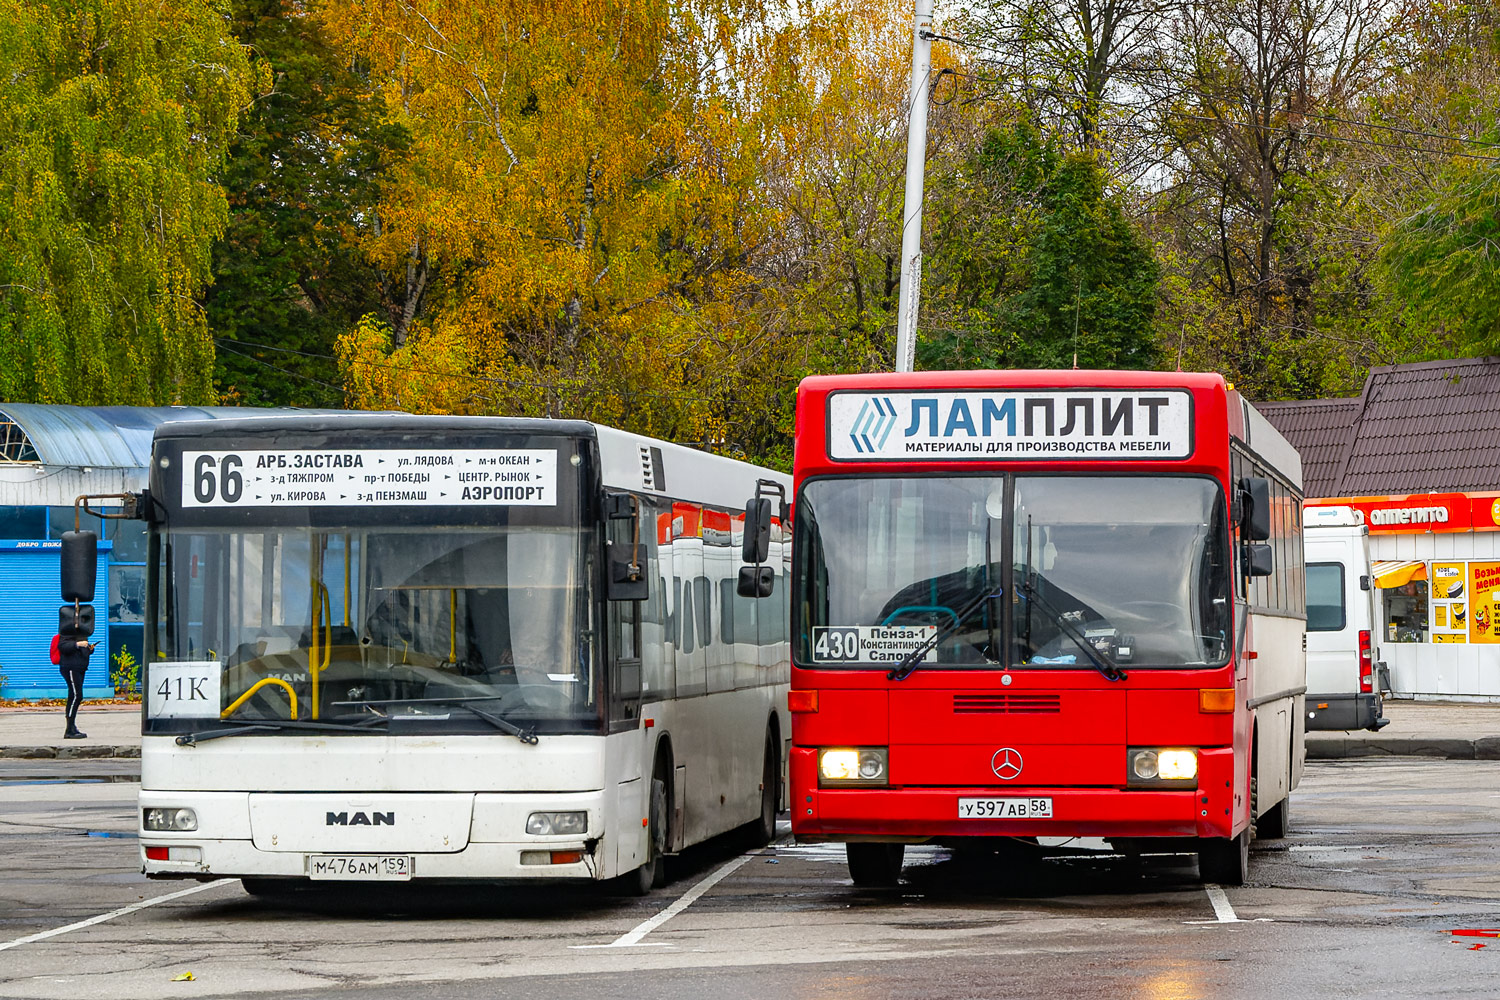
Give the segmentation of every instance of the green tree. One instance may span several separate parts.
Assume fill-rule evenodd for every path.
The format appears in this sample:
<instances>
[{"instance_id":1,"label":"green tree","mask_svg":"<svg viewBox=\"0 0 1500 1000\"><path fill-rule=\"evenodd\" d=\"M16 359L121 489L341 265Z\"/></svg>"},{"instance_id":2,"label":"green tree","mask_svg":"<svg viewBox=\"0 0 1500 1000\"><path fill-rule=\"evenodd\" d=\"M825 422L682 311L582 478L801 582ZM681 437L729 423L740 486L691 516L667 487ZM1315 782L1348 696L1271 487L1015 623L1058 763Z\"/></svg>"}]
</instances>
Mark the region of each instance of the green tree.
<instances>
[{"instance_id":1,"label":"green tree","mask_svg":"<svg viewBox=\"0 0 1500 1000\"><path fill-rule=\"evenodd\" d=\"M1151 368L1158 362L1153 329L1159 268L1150 248L1125 216L1120 199L1107 191L1107 174L1091 151L1063 152L1022 121L1012 128L992 130L971 159L971 165L948 190L935 193L943 208L937 213L921 355L924 367L1071 367L1075 357L1082 368Z\"/></svg>"},{"instance_id":2,"label":"green tree","mask_svg":"<svg viewBox=\"0 0 1500 1000\"><path fill-rule=\"evenodd\" d=\"M251 71L242 48L230 35L223 10L211 0L0 0L0 217L0 398L89 404L203 402L211 400L212 348L198 298L208 278L212 242L223 229L227 213L224 194L211 180L250 94Z\"/></svg>"},{"instance_id":3,"label":"green tree","mask_svg":"<svg viewBox=\"0 0 1500 1000\"><path fill-rule=\"evenodd\" d=\"M221 176L230 203L229 224L213 255L214 282L206 300L207 318L218 345L215 375L221 396L251 405L340 406L343 398L334 353L337 338L368 313L389 312L384 295L387 276L367 260L358 242L377 227L378 181L387 164L405 145L404 130L379 124L381 108L374 100L369 81L327 42L320 22L297 0L233 0L232 28L272 87L245 113Z\"/></svg>"},{"instance_id":4,"label":"green tree","mask_svg":"<svg viewBox=\"0 0 1500 1000\"><path fill-rule=\"evenodd\" d=\"M1500 171L1493 162L1477 166L1468 162L1453 167L1442 177L1427 206L1393 226L1380 260L1384 282L1404 304L1408 319L1421 326L1443 331L1464 354L1500 353L1500 197Z\"/></svg>"}]
</instances>

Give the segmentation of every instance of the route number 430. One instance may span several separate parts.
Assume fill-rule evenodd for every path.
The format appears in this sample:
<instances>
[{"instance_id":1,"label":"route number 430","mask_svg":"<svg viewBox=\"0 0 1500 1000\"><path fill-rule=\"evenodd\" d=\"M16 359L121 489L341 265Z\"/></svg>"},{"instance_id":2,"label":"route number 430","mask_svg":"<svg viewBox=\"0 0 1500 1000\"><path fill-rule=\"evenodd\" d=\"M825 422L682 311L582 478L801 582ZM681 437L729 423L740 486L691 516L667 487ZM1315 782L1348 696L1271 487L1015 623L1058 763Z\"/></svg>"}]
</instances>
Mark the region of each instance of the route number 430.
<instances>
[{"instance_id":1,"label":"route number 430","mask_svg":"<svg viewBox=\"0 0 1500 1000\"><path fill-rule=\"evenodd\" d=\"M193 473L194 495L198 503L211 504L217 496L225 503L235 503L242 497L244 484L240 469L243 464L239 455L230 454L218 459L211 455L201 455L195 460Z\"/></svg>"},{"instance_id":2,"label":"route number 430","mask_svg":"<svg viewBox=\"0 0 1500 1000\"><path fill-rule=\"evenodd\" d=\"M815 629L814 659L821 661L858 661L860 657L860 645L858 628L822 627Z\"/></svg>"}]
</instances>

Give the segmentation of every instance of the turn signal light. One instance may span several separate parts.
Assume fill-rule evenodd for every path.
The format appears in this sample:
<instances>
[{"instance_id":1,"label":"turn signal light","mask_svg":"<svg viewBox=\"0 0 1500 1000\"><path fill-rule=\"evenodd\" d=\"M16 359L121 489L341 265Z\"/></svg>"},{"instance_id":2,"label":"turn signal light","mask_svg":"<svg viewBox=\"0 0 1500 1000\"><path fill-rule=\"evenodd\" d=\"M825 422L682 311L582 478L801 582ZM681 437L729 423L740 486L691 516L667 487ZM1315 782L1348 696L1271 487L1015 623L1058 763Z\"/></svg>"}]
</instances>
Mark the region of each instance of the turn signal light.
<instances>
[{"instance_id":1,"label":"turn signal light","mask_svg":"<svg viewBox=\"0 0 1500 1000\"><path fill-rule=\"evenodd\" d=\"M812 713L818 711L818 690L788 690L788 708L790 712Z\"/></svg>"},{"instance_id":2,"label":"turn signal light","mask_svg":"<svg viewBox=\"0 0 1500 1000\"><path fill-rule=\"evenodd\" d=\"M1207 713L1230 713L1234 711L1235 703L1235 688L1225 689L1200 689L1200 712Z\"/></svg>"}]
</instances>

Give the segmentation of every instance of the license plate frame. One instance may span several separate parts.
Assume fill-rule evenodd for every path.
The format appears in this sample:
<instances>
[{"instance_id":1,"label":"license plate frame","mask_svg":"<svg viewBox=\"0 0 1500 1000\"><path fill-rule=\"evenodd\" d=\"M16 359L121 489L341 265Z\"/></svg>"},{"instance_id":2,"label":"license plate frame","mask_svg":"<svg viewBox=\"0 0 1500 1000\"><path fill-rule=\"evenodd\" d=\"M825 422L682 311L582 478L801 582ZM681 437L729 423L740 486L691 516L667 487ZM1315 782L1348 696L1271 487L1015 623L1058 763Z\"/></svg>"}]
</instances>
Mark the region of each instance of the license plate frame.
<instances>
[{"instance_id":1,"label":"license plate frame","mask_svg":"<svg viewBox=\"0 0 1500 1000\"><path fill-rule=\"evenodd\" d=\"M981 797L960 797L957 801L957 818L968 820L1042 819L1054 818L1053 799L1049 796L985 796Z\"/></svg>"},{"instance_id":2,"label":"license plate frame","mask_svg":"<svg viewBox=\"0 0 1500 1000\"><path fill-rule=\"evenodd\" d=\"M412 877L412 857L408 855L322 854L308 855L308 878L315 881L410 881Z\"/></svg>"}]
</instances>

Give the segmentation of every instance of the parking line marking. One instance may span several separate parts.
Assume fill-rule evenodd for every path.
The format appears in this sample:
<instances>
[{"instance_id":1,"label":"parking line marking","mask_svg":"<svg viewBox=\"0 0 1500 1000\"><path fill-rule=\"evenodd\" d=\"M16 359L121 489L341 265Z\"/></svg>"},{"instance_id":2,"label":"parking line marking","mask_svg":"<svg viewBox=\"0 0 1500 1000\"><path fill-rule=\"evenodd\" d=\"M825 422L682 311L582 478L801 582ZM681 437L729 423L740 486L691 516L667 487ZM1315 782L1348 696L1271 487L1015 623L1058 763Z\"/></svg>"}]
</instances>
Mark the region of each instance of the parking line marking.
<instances>
[{"instance_id":1,"label":"parking line marking","mask_svg":"<svg viewBox=\"0 0 1500 1000\"><path fill-rule=\"evenodd\" d=\"M0 951L67 933L100 923L153 906L237 881L233 879L221 879L201 884L179 891L145 900L65 926L22 937L8 942L0 943Z\"/></svg>"},{"instance_id":2,"label":"parking line marking","mask_svg":"<svg viewBox=\"0 0 1500 1000\"><path fill-rule=\"evenodd\" d=\"M1223 889L1218 884L1205 883L1203 887L1212 905L1218 922L1223 923L1240 922Z\"/></svg>"},{"instance_id":3,"label":"parking line marking","mask_svg":"<svg viewBox=\"0 0 1500 1000\"><path fill-rule=\"evenodd\" d=\"M670 946L654 943L641 944L643 938L691 905L712 887L755 857L765 857L761 850L753 853L746 853L726 863L698 883L667 907L609 944L599 945L573 945L568 947L575 949L591 949L644 946ZM783 837L773 842L770 847L784 846L787 838Z\"/></svg>"}]
</instances>

